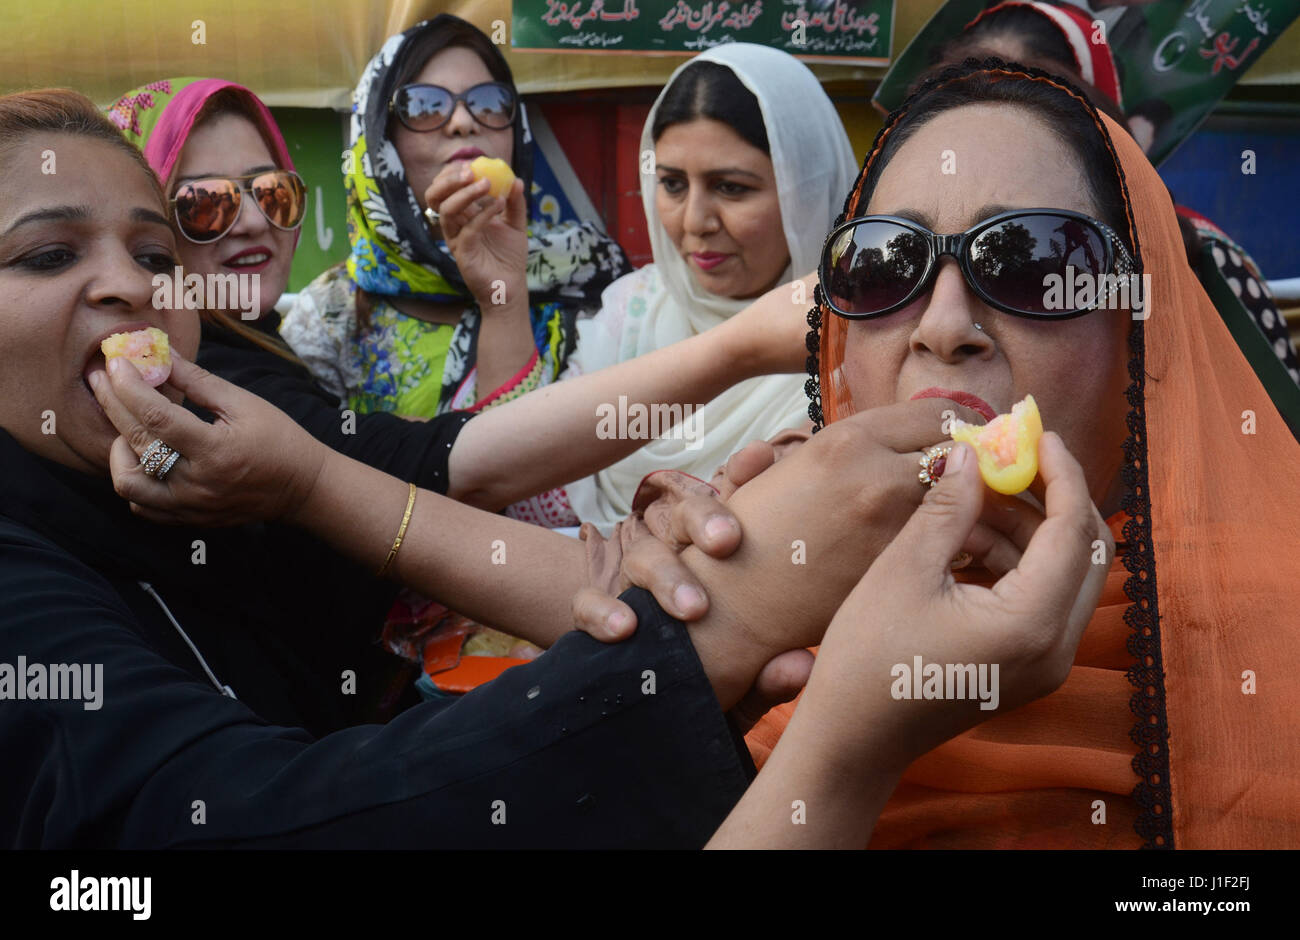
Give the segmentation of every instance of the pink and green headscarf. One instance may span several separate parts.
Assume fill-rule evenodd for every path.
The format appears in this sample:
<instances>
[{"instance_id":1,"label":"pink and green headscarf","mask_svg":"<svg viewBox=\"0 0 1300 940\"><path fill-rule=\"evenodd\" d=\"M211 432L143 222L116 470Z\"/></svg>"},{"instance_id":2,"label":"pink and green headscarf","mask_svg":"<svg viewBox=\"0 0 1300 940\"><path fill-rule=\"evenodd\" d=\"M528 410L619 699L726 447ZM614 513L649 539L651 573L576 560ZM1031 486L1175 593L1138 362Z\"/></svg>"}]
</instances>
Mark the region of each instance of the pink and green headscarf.
<instances>
[{"instance_id":1,"label":"pink and green headscarf","mask_svg":"<svg viewBox=\"0 0 1300 940\"><path fill-rule=\"evenodd\" d=\"M270 144L277 163L283 169L293 170L294 166L283 137L270 112L262 101L246 87L227 80L184 77L155 81L126 93L108 109L108 117L141 152L165 186L200 111L211 96L225 89L234 89L245 94L261 118L262 130Z\"/></svg>"}]
</instances>

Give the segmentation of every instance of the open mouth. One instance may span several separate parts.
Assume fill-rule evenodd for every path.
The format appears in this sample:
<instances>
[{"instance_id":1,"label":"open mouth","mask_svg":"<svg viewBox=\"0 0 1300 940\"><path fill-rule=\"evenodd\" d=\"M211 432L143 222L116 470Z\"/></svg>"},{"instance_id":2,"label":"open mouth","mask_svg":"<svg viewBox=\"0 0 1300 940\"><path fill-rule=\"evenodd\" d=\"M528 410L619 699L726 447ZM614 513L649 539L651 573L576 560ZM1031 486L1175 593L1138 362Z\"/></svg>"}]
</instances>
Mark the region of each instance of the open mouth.
<instances>
[{"instance_id":1,"label":"open mouth","mask_svg":"<svg viewBox=\"0 0 1300 940\"><path fill-rule=\"evenodd\" d=\"M262 246L258 246L236 254L223 262L224 266L240 271L250 271L254 269L260 269L268 264L273 256L270 250Z\"/></svg>"},{"instance_id":2,"label":"open mouth","mask_svg":"<svg viewBox=\"0 0 1300 940\"><path fill-rule=\"evenodd\" d=\"M95 402L96 406L102 408L95 397L89 381L91 374L97 372L106 372L106 360L101 346L102 342L110 336L119 333L133 332L151 327L153 324L143 321L136 321L119 324L97 336L88 350L81 372L82 383L88 393Z\"/></svg>"}]
</instances>

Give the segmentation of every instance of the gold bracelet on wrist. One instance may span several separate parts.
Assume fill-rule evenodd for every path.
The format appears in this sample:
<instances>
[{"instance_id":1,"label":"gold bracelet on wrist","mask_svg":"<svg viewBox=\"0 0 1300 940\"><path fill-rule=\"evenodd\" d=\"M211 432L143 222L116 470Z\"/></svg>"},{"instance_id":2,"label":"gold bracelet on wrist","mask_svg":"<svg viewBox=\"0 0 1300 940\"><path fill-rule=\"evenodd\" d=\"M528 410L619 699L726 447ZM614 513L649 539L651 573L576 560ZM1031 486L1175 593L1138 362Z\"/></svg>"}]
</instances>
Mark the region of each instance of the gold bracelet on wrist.
<instances>
[{"instance_id":1,"label":"gold bracelet on wrist","mask_svg":"<svg viewBox=\"0 0 1300 940\"><path fill-rule=\"evenodd\" d=\"M410 482L408 500L398 533L388 554L383 564L376 573L376 577L382 577L388 570L400 549L410 521L412 514L417 492L416 484Z\"/></svg>"}]
</instances>

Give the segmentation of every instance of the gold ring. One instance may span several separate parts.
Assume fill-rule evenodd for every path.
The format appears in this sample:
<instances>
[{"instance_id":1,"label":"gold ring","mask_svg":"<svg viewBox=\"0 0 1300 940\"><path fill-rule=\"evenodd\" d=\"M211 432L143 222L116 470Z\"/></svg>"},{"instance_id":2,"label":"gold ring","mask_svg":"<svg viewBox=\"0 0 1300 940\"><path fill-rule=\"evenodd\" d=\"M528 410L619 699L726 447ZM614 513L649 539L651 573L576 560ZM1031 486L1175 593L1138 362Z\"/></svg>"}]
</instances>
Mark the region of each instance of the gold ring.
<instances>
[{"instance_id":1,"label":"gold ring","mask_svg":"<svg viewBox=\"0 0 1300 940\"><path fill-rule=\"evenodd\" d=\"M952 448L948 445L936 445L926 450L920 460L921 471L917 474L919 482L932 488L937 484L943 473L943 469L946 463L946 458L951 452Z\"/></svg>"},{"instance_id":2,"label":"gold ring","mask_svg":"<svg viewBox=\"0 0 1300 940\"><path fill-rule=\"evenodd\" d=\"M179 453L158 439L154 439L148 446L140 458L140 465L146 474L160 481L172 468L180 457Z\"/></svg>"}]
</instances>

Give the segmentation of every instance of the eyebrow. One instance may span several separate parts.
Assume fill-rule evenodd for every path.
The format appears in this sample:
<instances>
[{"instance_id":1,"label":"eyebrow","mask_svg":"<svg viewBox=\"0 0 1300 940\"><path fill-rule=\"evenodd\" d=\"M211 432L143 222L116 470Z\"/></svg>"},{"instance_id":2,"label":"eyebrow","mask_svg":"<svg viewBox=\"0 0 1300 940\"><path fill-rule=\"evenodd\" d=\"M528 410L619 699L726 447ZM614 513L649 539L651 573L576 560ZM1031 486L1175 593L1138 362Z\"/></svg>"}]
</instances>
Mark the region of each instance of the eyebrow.
<instances>
[{"instance_id":1,"label":"eyebrow","mask_svg":"<svg viewBox=\"0 0 1300 940\"><path fill-rule=\"evenodd\" d=\"M71 221L78 222L87 220L91 213L89 207L83 206L61 206L35 210L20 217L3 232L6 236L21 226L38 222L51 221Z\"/></svg>"},{"instance_id":2,"label":"eyebrow","mask_svg":"<svg viewBox=\"0 0 1300 940\"><path fill-rule=\"evenodd\" d=\"M907 208L902 208L890 212L874 213L897 216L917 223L927 228L933 229L933 218L928 213ZM1024 208L997 204L987 204L974 213L977 222L970 223L974 225L995 215Z\"/></svg>"},{"instance_id":3,"label":"eyebrow","mask_svg":"<svg viewBox=\"0 0 1300 940\"><path fill-rule=\"evenodd\" d=\"M86 206L60 206L35 210L22 216L7 228L2 235L7 236L21 226L39 222L85 222L91 218L91 209ZM132 221L156 224L169 228L170 224L166 217L154 210L138 207L131 210L130 217Z\"/></svg>"},{"instance_id":4,"label":"eyebrow","mask_svg":"<svg viewBox=\"0 0 1300 940\"><path fill-rule=\"evenodd\" d=\"M209 178L228 179L227 175L217 172L206 172L191 174L177 178L177 183ZM247 169L245 172L237 175L241 176L271 171L279 169L279 167L273 164L262 164Z\"/></svg>"},{"instance_id":5,"label":"eyebrow","mask_svg":"<svg viewBox=\"0 0 1300 940\"><path fill-rule=\"evenodd\" d=\"M131 210L130 217L132 221L157 224L170 229L170 221L163 215L154 210L142 208L136 208Z\"/></svg>"},{"instance_id":6,"label":"eyebrow","mask_svg":"<svg viewBox=\"0 0 1300 940\"><path fill-rule=\"evenodd\" d=\"M705 176L739 175L752 178L758 180L762 179L761 175L736 167L723 167L706 171ZM657 168L666 171L685 175L685 171L679 168L662 164L658 164Z\"/></svg>"}]
</instances>

